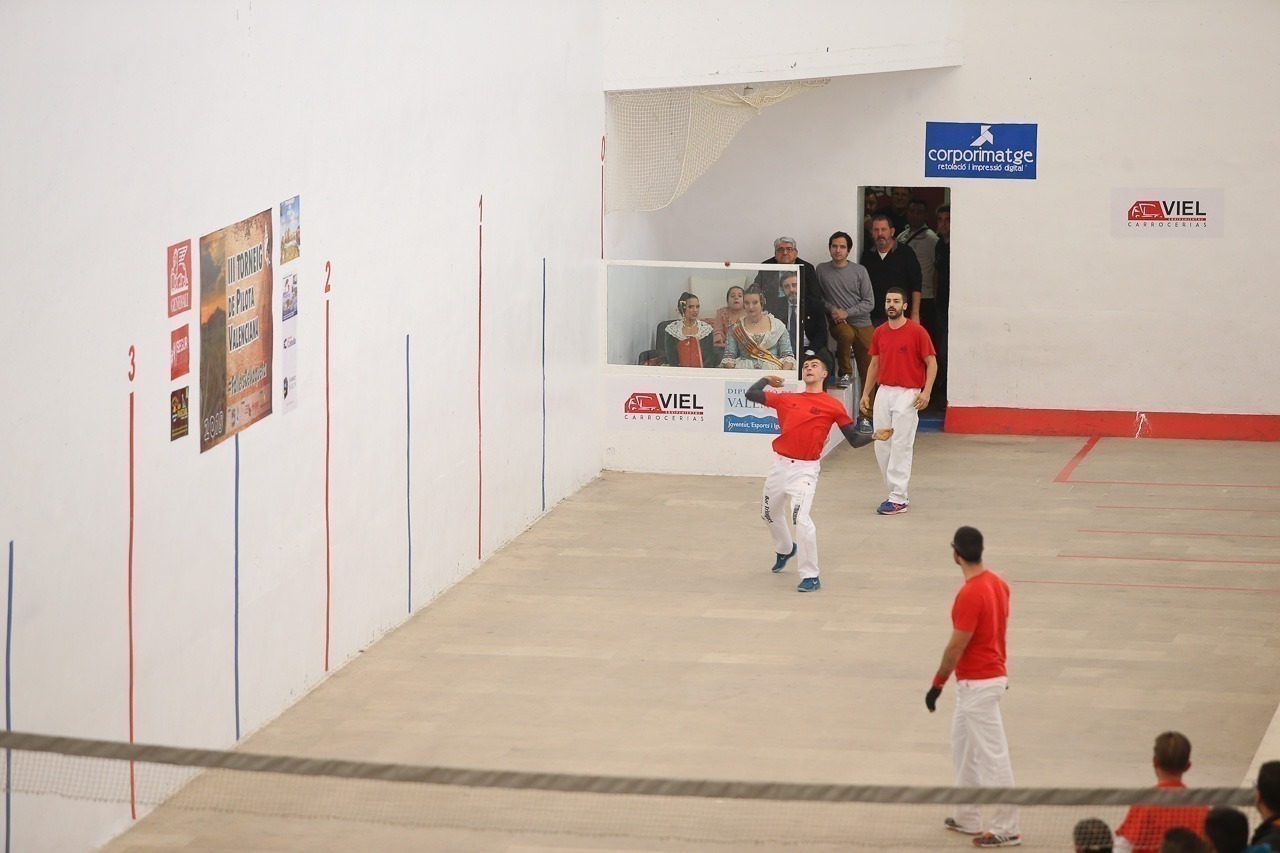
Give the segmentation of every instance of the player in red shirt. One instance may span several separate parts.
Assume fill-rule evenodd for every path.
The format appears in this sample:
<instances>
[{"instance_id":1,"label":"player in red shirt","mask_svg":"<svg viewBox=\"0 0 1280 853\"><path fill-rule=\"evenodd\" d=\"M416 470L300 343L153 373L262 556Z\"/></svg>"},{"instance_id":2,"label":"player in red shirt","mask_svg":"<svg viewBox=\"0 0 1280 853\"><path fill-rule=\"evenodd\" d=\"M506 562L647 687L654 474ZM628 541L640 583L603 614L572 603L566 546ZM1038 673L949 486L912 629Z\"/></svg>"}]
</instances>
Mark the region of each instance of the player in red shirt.
<instances>
[{"instance_id":1,"label":"player in red shirt","mask_svg":"<svg viewBox=\"0 0 1280 853\"><path fill-rule=\"evenodd\" d=\"M1006 637L1010 591L1006 582L982 564L983 536L975 527L959 527L952 539L953 561L961 568L966 582L957 594L952 609L953 632L924 703L934 713L941 690L954 670L957 682L957 697L952 726L952 753L958 787L1014 787L1014 779L998 701L1008 687L1006 663ZM1020 846L1017 807L1001 806L995 808L988 828L984 833L980 808L974 805L962 805L944 822L946 829L974 836L973 845L981 848Z\"/></svg>"},{"instance_id":2,"label":"player in red shirt","mask_svg":"<svg viewBox=\"0 0 1280 853\"><path fill-rule=\"evenodd\" d=\"M876 446L876 454L889 495L876 511L883 516L906 512L909 504L908 488L919 411L927 407L937 371L937 361L934 347L927 333L921 325L905 316L905 290L892 286L886 293L885 308L888 320L874 330L870 349L871 359L860 403L863 416L872 416L871 389L878 388L875 392L873 423L876 428L887 427L894 429L893 441Z\"/></svg>"},{"instance_id":3,"label":"player in red shirt","mask_svg":"<svg viewBox=\"0 0 1280 853\"><path fill-rule=\"evenodd\" d=\"M823 387L830 370L826 361L811 350L805 352L801 367L805 388L803 393L765 391L766 386L781 387L784 380L776 375L764 377L746 391L746 399L776 409L781 431L772 446L778 456L763 486L762 517L768 526L776 554L773 572L780 572L792 556L799 553L798 567L801 578L797 591L806 592L820 590L816 532L810 513L816 489L822 451L832 424L837 424L852 447L862 447L874 440L884 441L892 435L892 429L881 429L872 435L858 434L853 420L840 401L824 392ZM791 498L791 519L796 529L794 540L783 514L784 499Z\"/></svg>"}]
</instances>

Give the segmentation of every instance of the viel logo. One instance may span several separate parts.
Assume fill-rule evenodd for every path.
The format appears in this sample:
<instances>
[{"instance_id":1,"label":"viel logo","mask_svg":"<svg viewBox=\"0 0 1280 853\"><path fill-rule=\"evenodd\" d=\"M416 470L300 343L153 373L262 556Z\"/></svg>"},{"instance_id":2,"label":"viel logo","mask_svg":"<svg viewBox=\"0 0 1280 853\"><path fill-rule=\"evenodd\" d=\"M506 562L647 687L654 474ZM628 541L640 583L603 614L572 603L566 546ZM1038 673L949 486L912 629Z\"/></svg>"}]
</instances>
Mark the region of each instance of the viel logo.
<instances>
[{"instance_id":1,"label":"viel logo","mask_svg":"<svg viewBox=\"0 0 1280 853\"><path fill-rule=\"evenodd\" d=\"M1140 200L1134 202L1128 210L1128 221L1204 221L1207 217L1200 200Z\"/></svg>"},{"instance_id":2,"label":"viel logo","mask_svg":"<svg viewBox=\"0 0 1280 853\"><path fill-rule=\"evenodd\" d=\"M672 393L636 392L631 394L624 404L624 413L631 414L672 415L704 415L704 409L698 402L697 393Z\"/></svg>"}]
</instances>

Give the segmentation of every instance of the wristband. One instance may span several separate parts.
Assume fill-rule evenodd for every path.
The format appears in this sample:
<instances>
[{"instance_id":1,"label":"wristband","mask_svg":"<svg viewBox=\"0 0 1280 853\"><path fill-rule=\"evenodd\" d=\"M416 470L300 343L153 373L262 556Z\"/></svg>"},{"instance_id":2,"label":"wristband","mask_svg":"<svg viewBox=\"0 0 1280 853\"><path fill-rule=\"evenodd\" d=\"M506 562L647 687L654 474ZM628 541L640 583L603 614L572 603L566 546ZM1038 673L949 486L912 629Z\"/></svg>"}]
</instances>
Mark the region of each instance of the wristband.
<instances>
[{"instance_id":1,"label":"wristband","mask_svg":"<svg viewBox=\"0 0 1280 853\"><path fill-rule=\"evenodd\" d=\"M944 687L947 680L946 676L941 678L935 674L932 684L934 687L940 690Z\"/></svg>"}]
</instances>

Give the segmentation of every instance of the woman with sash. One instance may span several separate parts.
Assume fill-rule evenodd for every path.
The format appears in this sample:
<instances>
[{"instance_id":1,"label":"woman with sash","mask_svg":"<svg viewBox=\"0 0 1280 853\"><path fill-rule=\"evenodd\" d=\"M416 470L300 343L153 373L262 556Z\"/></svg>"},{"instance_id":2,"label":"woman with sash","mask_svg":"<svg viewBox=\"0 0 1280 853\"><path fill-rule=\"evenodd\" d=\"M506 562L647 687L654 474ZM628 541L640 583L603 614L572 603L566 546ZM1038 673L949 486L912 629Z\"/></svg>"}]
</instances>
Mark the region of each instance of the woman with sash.
<instances>
[{"instance_id":1,"label":"woman with sash","mask_svg":"<svg viewBox=\"0 0 1280 853\"><path fill-rule=\"evenodd\" d=\"M680 318L667 325L663 339L667 363L671 366L692 367L715 367L713 349L713 327L706 322L699 320L700 302L697 296L685 291L679 298L677 305Z\"/></svg>"},{"instance_id":2,"label":"woman with sash","mask_svg":"<svg viewBox=\"0 0 1280 853\"><path fill-rule=\"evenodd\" d=\"M795 369L795 360L785 323L764 312L762 293L752 288L744 294L745 315L731 327L726 339L726 348L721 367L739 369L788 370Z\"/></svg>"}]
</instances>

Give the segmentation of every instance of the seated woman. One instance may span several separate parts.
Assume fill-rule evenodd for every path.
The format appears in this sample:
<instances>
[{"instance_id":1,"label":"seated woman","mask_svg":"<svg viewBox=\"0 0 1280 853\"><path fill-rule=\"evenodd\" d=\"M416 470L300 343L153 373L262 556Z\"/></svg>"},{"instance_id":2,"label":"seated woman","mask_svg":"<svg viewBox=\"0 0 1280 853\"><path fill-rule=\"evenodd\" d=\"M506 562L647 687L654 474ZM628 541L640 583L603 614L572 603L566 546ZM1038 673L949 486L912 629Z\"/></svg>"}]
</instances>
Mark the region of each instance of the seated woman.
<instances>
[{"instance_id":1,"label":"seated woman","mask_svg":"<svg viewBox=\"0 0 1280 853\"><path fill-rule=\"evenodd\" d=\"M670 366L695 367L715 367L712 342L713 330L709 324L698 319L700 304L698 297L691 293L683 292L677 303L680 319L667 324L663 338L667 362Z\"/></svg>"},{"instance_id":2,"label":"seated woman","mask_svg":"<svg viewBox=\"0 0 1280 853\"><path fill-rule=\"evenodd\" d=\"M763 297L759 291L753 288L746 291L744 298L745 315L731 327L721 367L747 369L795 369L795 360L786 326L780 320L764 312Z\"/></svg>"},{"instance_id":3,"label":"seated woman","mask_svg":"<svg viewBox=\"0 0 1280 853\"><path fill-rule=\"evenodd\" d=\"M713 318L709 321L714 331L713 340L713 345L722 351L726 346L726 342L729 331L733 324L740 320L744 313L743 303L744 287L735 286L729 288L726 294L726 306L717 310Z\"/></svg>"}]
</instances>

